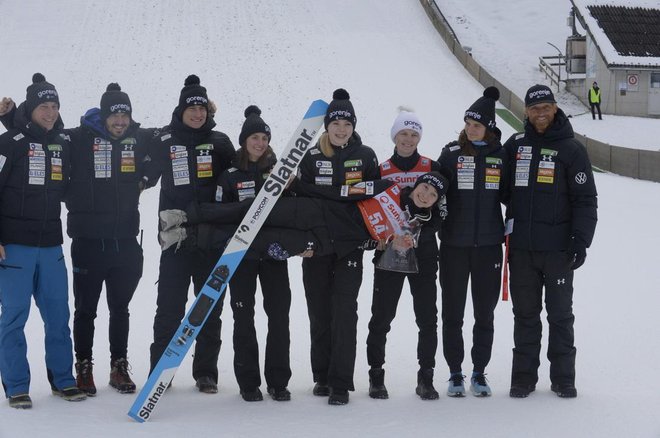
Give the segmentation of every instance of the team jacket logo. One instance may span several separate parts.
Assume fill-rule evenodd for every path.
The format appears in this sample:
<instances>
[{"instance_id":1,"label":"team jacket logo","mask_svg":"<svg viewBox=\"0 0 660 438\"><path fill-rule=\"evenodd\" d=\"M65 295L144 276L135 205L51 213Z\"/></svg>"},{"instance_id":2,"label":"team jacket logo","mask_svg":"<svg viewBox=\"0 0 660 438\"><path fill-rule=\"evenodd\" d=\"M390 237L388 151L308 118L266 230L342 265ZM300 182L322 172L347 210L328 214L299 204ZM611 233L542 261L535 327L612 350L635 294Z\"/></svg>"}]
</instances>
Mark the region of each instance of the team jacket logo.
<instances>
[{"instance_id":1,"label":"team jacket logo","mask_svg":"<svg viewBox=\"0 0 660 438\"><path fill-rule=\"evenodd\" d=\"M582 172L579 172L575 177L575 179L576 183L581 185L586 183L587 181L587 177L586 173Z\"/></svg>"},{"instance_id":2,"label":"team jacket logo","mask_svg":"<svg viewBox=\"0 0 660 438\"><path fill-rule=\"evenodd\" d=\"M332 112L328 115L328 118L332 120L333 119L341 117L346 118L352 118L353 116L349 111L341 110L337 110Z\"/></svg>"},{"instance_id":3,"label":"team jacket logo","mask_svg":"<svg viewBox=\"0 0 660 438\"><path fill-rule=\"evenodd\" d=\"M192 96L186 99L186 104L201 105L206 105L208 102L208 100L202 96Z\"/></svg>"},{"instance_id":4,"label":"team jacket logo","mask_svg":"<svg viewBox=\"0 0 660 438\"><path fill-rule=\"evenodd\" d=\"M543 98L551 95L551 92L548 90L538 90L530 93L529 92L528 99Z\"/></svg>"},{"instance_id":5,"label":"team jacket logo","mask_svg":"<svg viewBox=\"0 0 660 438\"><path fill-rule=\"evenodd\" d=\"M39 91L37 95L40 99L45 97L47 99L53 99L58 97L58 94L55 89L46 89L48 90Z\"/></svg>"},{"instance_id":6,"label":"team jacket logo","mask_svg":"<svg viewBox=\"0 0 660 438\"><path fill-rule=\"evenodd\" d=\"M129 104L119 103L121 104L117 104L110 106L110 113L126 113L131 112L131 108Z\"/></svg>"},{"instance_id":7,"label":"team jacket logo","mask_svg":"<svg viewBox=\"0 0 660 438\"><path fill-rule=\"evenodd\" d=\"M422 130L422 126L418 122L411 120L406 120L405 122L404 120L404 125L407 129L411 129L417 132L421 132Z\"/></svg>"},{"instance_id":8,"label":"team jacket logo","mask_svg":"<svg viewBox=\"0 0 660 438\"><path fill-rule=\"evenodd\" d=\"M466 118L470 118L474 120L481 120L482 116L478 113L473 111L466 111L465 116Z\"/></svg>"}]
</instances>

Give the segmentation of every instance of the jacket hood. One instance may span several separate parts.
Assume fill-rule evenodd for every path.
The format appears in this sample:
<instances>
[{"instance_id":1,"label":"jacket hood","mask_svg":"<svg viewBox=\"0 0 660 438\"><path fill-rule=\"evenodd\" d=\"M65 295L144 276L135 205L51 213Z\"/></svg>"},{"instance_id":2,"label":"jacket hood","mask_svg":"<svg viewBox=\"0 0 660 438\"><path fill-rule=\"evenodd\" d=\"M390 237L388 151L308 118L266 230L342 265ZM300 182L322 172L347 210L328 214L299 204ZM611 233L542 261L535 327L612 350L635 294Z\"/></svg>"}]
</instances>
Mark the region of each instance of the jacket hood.
<instances>
[{"instance_id":1,"label":"jacket hood","mask_svg":"<svg viewBox=\"0 0 660 438\"><path fill-rule=\"evenodd\" d=\"M81 117L80 122L81 126L87 128L97 135L106 139L111 139L112 137L105 127L105 124L101 116L101 110L98 108L91 108ZM131 118L131 122L128 128L122 137L123 138L132 134L135 130L139 128L140 124L135 122Z\"/></svg>"}]
</instances>

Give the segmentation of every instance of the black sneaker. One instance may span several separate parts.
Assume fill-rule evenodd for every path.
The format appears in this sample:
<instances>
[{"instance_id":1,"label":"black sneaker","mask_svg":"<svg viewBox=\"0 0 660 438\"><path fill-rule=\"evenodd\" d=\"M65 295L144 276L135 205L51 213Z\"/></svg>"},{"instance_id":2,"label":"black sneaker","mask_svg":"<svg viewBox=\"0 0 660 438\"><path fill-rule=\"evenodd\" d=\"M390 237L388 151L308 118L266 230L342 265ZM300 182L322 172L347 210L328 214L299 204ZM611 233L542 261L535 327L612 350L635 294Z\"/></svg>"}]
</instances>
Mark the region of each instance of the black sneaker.
<instances>
[{"instance_id":1,"label":"black sneaker","mask_svg":"<svg viewBox=\"0 0 660 438\"><path fill-rule=\"evenodd\" d=\"M89 396L95 396L97 392L93 376L93 363L91 359L84 359L82 360L78 360L75 365L76 375L76 385L79 389L83 391Z\"/></svg>"},{"instance_id":2,"label":"black sneaker","mask_svg":"<svg viewBox=\"0 0 660 438\"><path fill-rule=\"evenodd\" d=\"M389 395L387 390L384 384L384 370L381 368L373 368L369 370L369 396L374 399L388 399Z\"/></svg>"},{"instance_id":3,"label":"black sneaker","mask_svg":"<svg viewBox=\"0 0 660 438\"><path fill-rule=\"evenodd\" d=\"M136 385L129 376L130 366L126 358L120 358L111 361L111 370L110 374L109 385L117 390L118 392L123 394L134 393L136 389Z\"/></svg>"},{"instance_id":4,"label":"black sneaker","mask_svg":"<svg viewBox=\"0 0 660 438\"><path fill-rule=\"evenodd\" d=\"M562 384L551 384L551 390L556 393L557 396L561 398L577 398L577 391L574 385L570 383L566 383Z\"/></svg>"},{"instance_id":5,"label":"black sneaker","mask_svg":"<svg viewBox=\"0 0 660 438\"><path fill-rule=\"evenodd\" d=\"M327 383L321 382L316 382L313 389L313 395L326 397L330 395L330 391L329 387Z\"/></svg>"},{"instance_id":6,"label":"black sneaker","mask_svg":"<svg viewBox=\"0 0 660 438\"><path fill-rule=\"evenodd\" d=\"M267 390L268 393L274 401L290 401L291 399L291 394L289 390L285 387L283 388L278 388L268 387Z\"/></svg>"},{"instance_id":7,"label":"black sneaker","mask_svg":"<svg viewBox=\"0 0 660 438\"><path fill-rule=\"evenodd\" d=\"M8 398L9 406L16 409L28 409L32 408L32 400L28 394L17 394Z\"/></svg>"},{"instance_id":8,"label":"black sneaker","mask_svg":"<svg viewBox=\"0 0 660 438\"><path fill-rule=\"evenodd\" d=\"M434 370L431 368L427 368L425 369L420 369L418 372L418 384L416 388L416 394L423 400L435 400L439 398L439 394L435 389L433 385L433 380Z\"/></svg>"},{"instance_id":9,"label":"black sneaker","mask_svg":"<svg viewBox=\"0 0 660 438\"><path fill-rule=\"evenodd\" d=\"M218 387L216 382L209 376L200 376L196 381L196 386L200 392L208 394L214 394L218 392Z\"/></svg>"},{"instance_id":10,"label":"black sneaker","mask_svg":"<svg viewBox=\"0 0 660 438\"><path fill-rule=\"evenodd\" d=\"M241 390L240 393L244 401L250 402L261 401L263 400L263 396L262 393L259 388L254 388L256 389L246 390Z\"/></svg>"},{"instance_id":11,"label":"black sneaker","mask_svg":"<svg viewBox=\"0 0 660 438\"><path fill-rule=\"evenodd\" d=\"M528 398L529 394L535 391L535 384L521 384L515 383L511 385L509 395L513 398Z\"/></svg>"},{"instance_id":12,"label":"black sneaker","mask_svg":"<svg viewBox=\"0 0 660 438\"><path fill-rule=\"evenodd\" d=\"M53 395L60 397L65 400L74 402L86 400L87 396L85 392L74 386L75 387L69 387L61 389L52 388Z\"/></svg>"},{"instance_id":13,"label":"black sneaker","mask_svg":"<svg viewBox=\"0 0 660 438\"><path fill-rule=\"evenodd\" d=\"M348 404L349 400L349 392L345 389L341 389L331 388L328 400L328 404L333 405L344 405Z\"/></svg>"}]
</instances>

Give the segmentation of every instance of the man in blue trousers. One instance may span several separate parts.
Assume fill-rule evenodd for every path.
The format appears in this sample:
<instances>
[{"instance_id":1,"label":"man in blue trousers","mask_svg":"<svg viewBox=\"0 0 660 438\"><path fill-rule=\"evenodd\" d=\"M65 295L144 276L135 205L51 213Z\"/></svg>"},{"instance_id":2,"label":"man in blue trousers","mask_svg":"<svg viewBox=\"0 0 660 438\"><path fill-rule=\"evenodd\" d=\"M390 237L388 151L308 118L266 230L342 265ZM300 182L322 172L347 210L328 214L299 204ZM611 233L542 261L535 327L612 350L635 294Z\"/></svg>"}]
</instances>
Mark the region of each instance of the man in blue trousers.
<instances>
[{"instance_id":1,"label":"man in blue trousers","mask_svg":"<svg viewBox=\"0 0 660 438\"><path fill-rule=\"evenodd\" d=\"M14 128L0 136L0 371L3 386L11 407L23 409L33 407L29 394L30 372L27 356L27 345L24 329L29 313L33 296L44 323L45 331L45 352L47 372L53 394L69 401L77 401L86 399L85 393L78 389L72 373L73 354L69 323L68 288L67 273L62 248L61 204L69 175L69 140L62 132L63 123L59 115L59 98L55 87L46 81L43 75L36 73L27 89L26 101L17 108L14 117Z\"/></svg>"}]
</instances>

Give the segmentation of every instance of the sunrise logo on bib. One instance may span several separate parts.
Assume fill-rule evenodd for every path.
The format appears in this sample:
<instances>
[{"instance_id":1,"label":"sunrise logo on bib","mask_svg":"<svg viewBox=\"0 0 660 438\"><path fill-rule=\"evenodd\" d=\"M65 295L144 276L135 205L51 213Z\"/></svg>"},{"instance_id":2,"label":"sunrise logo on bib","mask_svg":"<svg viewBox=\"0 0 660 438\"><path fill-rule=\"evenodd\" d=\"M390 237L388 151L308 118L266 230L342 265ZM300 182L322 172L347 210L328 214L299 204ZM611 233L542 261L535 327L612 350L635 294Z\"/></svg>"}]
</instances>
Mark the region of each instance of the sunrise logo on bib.
<instances>
[{"instance_id":1,"label":"sunrise logo on bib","mask_svg":"<svg viewBox=\"0 0 660 438\"><path fill-rule=\"evenodd\" d=\"M389 239L392 235L399 234L403 234L403 229L409 225L406 216L400 206L400 186L394 185L383 192L372 198L358 202L358 206L371 236L375 240Z\"/></svg>"}]
</instances>

